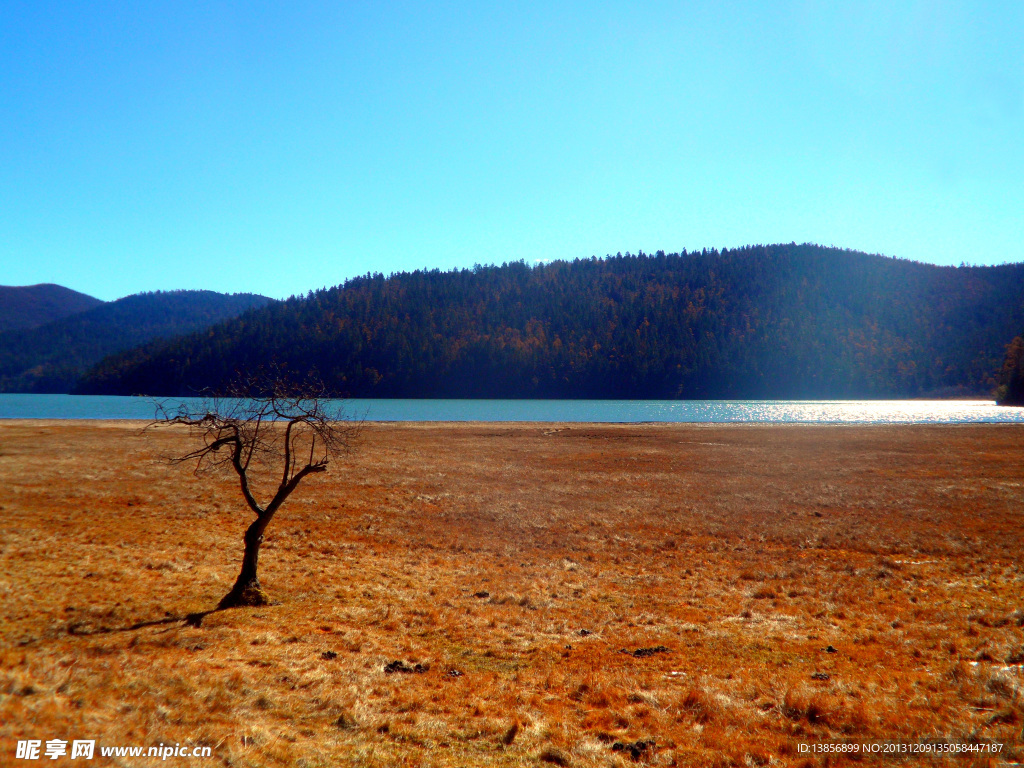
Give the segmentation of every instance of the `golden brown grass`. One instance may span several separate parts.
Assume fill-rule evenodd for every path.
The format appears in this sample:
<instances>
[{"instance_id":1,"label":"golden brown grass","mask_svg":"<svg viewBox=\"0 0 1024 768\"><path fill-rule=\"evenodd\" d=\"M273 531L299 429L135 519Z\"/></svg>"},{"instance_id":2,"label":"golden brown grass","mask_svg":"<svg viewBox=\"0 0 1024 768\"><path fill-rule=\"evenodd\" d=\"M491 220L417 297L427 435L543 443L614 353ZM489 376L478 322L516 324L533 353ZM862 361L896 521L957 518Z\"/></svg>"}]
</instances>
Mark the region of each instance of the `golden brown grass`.
<instances>
[{"instance_id":1,"label":"golden brown grass","mask_svg":"<svg viewBox=\"0 0 1024 768\"><path fill-rule=\"evenodd\" d=\"M824 757L799 753L799 745L826 742L937 741L1005 744L998 760L978 756L926 761L930 765L984 765L1024 759L1024 596L1024 428L1017 426L902 427L438 424L368 426L353 457L300 487L271 524L261 557L261 580L276 605L208 614L198 628L179 619L214 606L236 577L246 515L231 476L195 480L188 470L155 460L184 446L180 432L140 438L137 424L10 421L0 424L0 762L12 764L16 739L95 738L103 745L202 744L213 746L213 764L245 766L826 765ZM424 671L385 673L391 661Z\"/></svg>"}]
</instances>

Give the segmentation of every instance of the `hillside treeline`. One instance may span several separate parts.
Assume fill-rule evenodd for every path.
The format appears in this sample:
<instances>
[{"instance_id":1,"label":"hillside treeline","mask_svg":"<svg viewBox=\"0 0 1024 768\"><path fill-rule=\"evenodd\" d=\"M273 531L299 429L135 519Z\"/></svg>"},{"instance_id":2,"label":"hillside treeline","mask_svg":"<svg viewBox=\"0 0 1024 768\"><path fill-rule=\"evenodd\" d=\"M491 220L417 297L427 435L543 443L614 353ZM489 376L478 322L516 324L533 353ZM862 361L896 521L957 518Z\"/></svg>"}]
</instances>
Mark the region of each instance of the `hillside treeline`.
<instances>
[{"instance_id":1,"label":"hillside treeline","mask_svg":"<svg viewBox=\"0 0 1024 768\"><path fill-rule=\"evenodd\" d=\"M270 299L252 294L227 295L210 291L172 291L136 294L29 329L10 330L0 334L0 392L66 393L72 390L86 370L107 356L159 338L170 338L203 328L235 316L249 309L266 305Z\"/></svg>"},{"instance_id":2,"label":"hillside treeline","mask_svg":"<svg viewBox=\"0 0 1024 768\"><path fill-rule=\"evenodd\" d=\"M948 268L810 245L793 244L676 254L630 255L529 266L521 262L449 272L433 271L359 277L339 286L272 305L183 338L150 344L104 360L78 386L81 393L184 395L221 388L240 371L253 370L272 362L300 375L315 370L335 395L363 397L628 398L844 398L969 394L987 395L995 388L1006 345L1024 323L1024 265Z\"/></svg>"},{"instance_id":3,"label":"hillside treeline","mask_svg":"<svg viewBox=\"0 0 1024 768\"><path fill-rule=\"evenodd\" d=\"M999 386L996 391L996 399L999 404L1014 406L1024 406L1024 336L1016 336L1006 348L1006 356L1001 374Z\"/></svg>"}]
</instances>

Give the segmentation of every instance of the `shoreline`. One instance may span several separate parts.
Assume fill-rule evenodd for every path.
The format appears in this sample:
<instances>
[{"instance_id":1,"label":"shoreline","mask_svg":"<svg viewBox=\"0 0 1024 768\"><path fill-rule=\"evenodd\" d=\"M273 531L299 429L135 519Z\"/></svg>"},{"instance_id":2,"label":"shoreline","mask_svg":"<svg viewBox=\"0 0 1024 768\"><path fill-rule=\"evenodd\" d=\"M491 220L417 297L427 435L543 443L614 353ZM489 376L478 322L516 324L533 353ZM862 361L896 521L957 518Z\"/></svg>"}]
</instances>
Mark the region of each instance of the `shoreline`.
<instances>
[{"instance_id":1,"label":"shoreline","mask_svg":"<svg viewBox=\"0 0 1024 768\"><path fill-rule=\"evenodd\" d=\"M825 421L724 421L720 422L686 421L559 421L423 420L340 420L360 427L389 428L469 428L548 429L555 428L559 430L608 428L680 429L697 428L734 429L751 428L761 429L782 428L890 429L915 428L1024 428L1024 421L946 422L847 422ZM137 429L152 425L159 427L162 422L146 419L38 418L0 417L0 428L26 426L51 427L56 426L73 427L71 426Z\"/></svg>"},{"instance_id":2,"label":"shoreline","mask_svg":"<svg viewBox=\"0 0 1024 768\"><path fill-rule=\"evenodd\" d=\"M331 407L343 421L358 422L365 420L385 424L411 423L578 424L819 424L889 424L1024 423L1024 409L999 406L990 400L813 400L801 401L735 400L713 401L674 400L668 401L591 400L418 400L394 399L388 400L337 401ZM46 421L150 421L157 413L150 400L134 398L85 398L79 401L69 396L17 395L6 401L0 395L0 422L24 419Z\"/></svg>"}]
</instances>

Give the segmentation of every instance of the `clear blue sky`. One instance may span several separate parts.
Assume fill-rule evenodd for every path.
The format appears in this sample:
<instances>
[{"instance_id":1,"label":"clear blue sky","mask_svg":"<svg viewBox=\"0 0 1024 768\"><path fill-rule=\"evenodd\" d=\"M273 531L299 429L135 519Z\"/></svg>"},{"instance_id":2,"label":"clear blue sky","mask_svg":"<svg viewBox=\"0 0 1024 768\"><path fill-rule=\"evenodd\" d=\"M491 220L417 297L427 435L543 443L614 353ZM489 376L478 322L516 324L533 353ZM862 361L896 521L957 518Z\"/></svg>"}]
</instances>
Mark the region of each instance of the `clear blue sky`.
<instances>
[{"instance_id":1,"label":"clear blue sky","mask_svg":"<svg viewBox=\"0 0 1024 768\"><path fill-rule=\"evenodd\" d=\"M151 2L60 2L5 0L0 5L0 285L56 282L107 300L146 289L205 288L283 296L337 283L356 274L647 251L808 241L942 264L1024 262L1024 3L941 0L621 3Z\"/></svg>"}]
</instances>

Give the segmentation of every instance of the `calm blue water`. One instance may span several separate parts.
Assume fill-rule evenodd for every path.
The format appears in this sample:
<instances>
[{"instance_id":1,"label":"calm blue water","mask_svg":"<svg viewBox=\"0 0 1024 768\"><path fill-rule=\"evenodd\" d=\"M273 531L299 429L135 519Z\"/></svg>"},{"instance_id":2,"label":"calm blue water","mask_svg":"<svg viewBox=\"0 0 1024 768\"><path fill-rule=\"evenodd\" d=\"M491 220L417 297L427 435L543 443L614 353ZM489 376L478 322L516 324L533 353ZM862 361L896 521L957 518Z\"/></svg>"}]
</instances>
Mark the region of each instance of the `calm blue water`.
<instances>
[{"instance_id":1,"label":"calm blue water","mask_svg":"<svg viewBox=\"0 0 1024 768\"><path fill-rule=\"evenodd\" d=\"M674 422L851 423L874 424L901 423L963 423L1024 422L1024 408L999 407L990 401L935 400L853 401L635 401L613 400L389 400L354 399L338 403L346 417L371 421L535 421L604 422ZM155 411L154 402L145 398L98 396L0 394L0 418L93 419L153 419Z\"/></svg>"}]
</instances>

